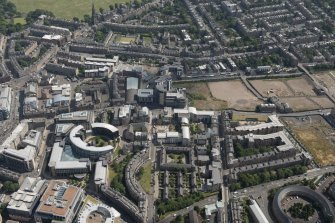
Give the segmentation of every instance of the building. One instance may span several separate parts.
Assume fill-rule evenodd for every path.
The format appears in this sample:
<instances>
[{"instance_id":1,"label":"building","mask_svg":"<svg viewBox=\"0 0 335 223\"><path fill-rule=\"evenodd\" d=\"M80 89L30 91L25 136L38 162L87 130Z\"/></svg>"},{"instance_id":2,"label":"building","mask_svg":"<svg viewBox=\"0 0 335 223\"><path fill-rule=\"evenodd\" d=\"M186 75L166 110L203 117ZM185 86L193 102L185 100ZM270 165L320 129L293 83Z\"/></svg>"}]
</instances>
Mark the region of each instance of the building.
<instances>
[{"instance_id":1,"label":"building","mask_svg":"<svg viewBox=\"0 0 335 223\"><path fill-rule=\"evenodd\" d=\"M77 125L81 125L85 127L85 128L89 128L90 124L90 123L94 122L94 112L92 111L76 111L78 112L67 113L61 114L55 117L55 123L58 124L65 124L72 123Z\"/></svg>"},{"instance_id":2,"label":"building","mask_svg":"<svg viewBox=\"0 0 335 223\"><path fill-rule=\"evenodd\" d=\"M105 220L104 221L104 222L109 223L119 222L116 220L121 217L120 213L113 208L101 203L96 204L89 202L88 202L79 214L77 221L79 223L86 223L87 219L97 217L97 216Z\"/></svg>"},{"instance_id":3,"label":"building","mask_svg":"<svg viewBox=\"0 0 335 223\"><path fill-rule=\"evenodd\" d=\"M76 215L80 208L82 201L84 198L84 194L82 189L71 185L67 185L64 181L51 181L48 186L46 190L40 200L40 203L35 213L35 221L38 222L59 222L72 223Z\"/></svg>"},{"instance_id":4,"label":"building","mask_svg":"<svg viewBox=\"0 0 335 223\"><path fill-rule=\"evenodd\" d=\"M91 123L91 129L86 129L81 125L74 127L71 131L69 135L69 141L72 148L75 153L82 157L93 159L97 159L102 156L106 155L114 150L114 146L109 144L109 142L105 141L101 144L101 143L97 144L94 140L88 143L84 140L89 136L100 136L104 137L108 141L116 139L119 135L119 130L115 127L109 124L103 123Z\"/></svg>"},{"instance_id":5,"label":"building","mask_svg":"<svg viewBox=\"0 0 335 223\"><path fill-rule=\"evenodd\" d=\"M256 201L251 199L251 205L249 205L249 210L253 219L255 223L269 223L269 222L263 212L260 208Z\"/></svg>"},{"instance_id":6,"label":"building","mask_svg":"<svg viewBox=\"0 0 335 223\"><path fill-rule=\"evenodd\" d=\"M12 88L6 85L0 85L0 120L4 120L9 118L11 110L12 96Z\"/></svg>"},{"instance_id":7,"label":"building","mask_svg":"<svg viewBox=\"0 0 335 223\"><path fill-rule=\"evenodd\" d=\"M29 132L28 122L23 121L16 127L8 138L4 141L0 147L0 158L3 163L10 169L20 172L26 172L33 171L36 165L35 161L35 157L37 156L41 142L41 133L35 130L30 130Z\"/></svg>"},{"instance_id":8,"label":"building","mask_svg":"<svg viewBox=\"0 0 335 223\"><path fill-rule=\"evenodd\" d=\"M11 195L11 199L7 206L7 210L9 215L11 219L23 222L29 221L33 219L33 210L37 207L40 198L44 192L47 187L47 181L39 178L26 177L19 189L19 190Z\"/></svg>"},{"instance_id":9,"label":"building","mask_svg":"<svg viewBox=\"0 0 335 223\"><path fill-rule=\"evenodd\" d=\"M2 154L4 162L9 168L19 172L29 172L34 170L36 166L35 158L37 154L36 152L36 148L32 146L28 145L23 149L18 150L14 149L5 149Z\"/></svg>"},{"instance_id":10,"label":"building","mask_svg":"<svg viewBox=\"0 0 335 223\"><path fill-rule=\"evenodd\" d=\"M153 89L138 89L137 94L137 99L138 103L145 103L143 104L149 103L153 103L154 100Z\"/></svg>"},{"instance_id":11,"label":"building","mask_svg":"<svg viewBox=\"0 0 335 223\"><path fill-rule=\"evenodd\" d=\"M94 178L94 182L97 190L99 190L101 186L107 185L108 183L108 166L106 160L101 160L97 162L96 163Z\"/></svg>"},{"instance_id":12,"label":"building","mask_svg":"<svg viewBox=\"0 0 335 223\"><path fill-rule=\"evenodd\" d=\"M91 163L89 159L87 158L81 158L75 155L72 150L71 146L67 145L64 145L64 143L56 142L53 146L53 147L49 163L48 164L52 176L66 176L72 174L83 174L88 173L91 169Z\"/></svg>"}]
</instances>

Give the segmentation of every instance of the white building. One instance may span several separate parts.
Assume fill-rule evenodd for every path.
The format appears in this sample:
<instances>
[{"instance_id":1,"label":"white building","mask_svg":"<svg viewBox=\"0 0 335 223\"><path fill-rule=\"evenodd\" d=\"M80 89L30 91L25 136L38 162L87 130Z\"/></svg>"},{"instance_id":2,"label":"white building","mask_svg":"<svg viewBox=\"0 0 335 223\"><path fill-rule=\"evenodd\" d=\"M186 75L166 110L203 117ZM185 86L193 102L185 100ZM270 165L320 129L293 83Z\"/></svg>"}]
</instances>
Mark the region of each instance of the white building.
<instances>
[{"instance_id":1,"label":"white building","mask_svg":"<svg viewBox=\"0 0 335 223\"><path fill-rule=\"evenodd\" d=\"M18 191L11 195L11 199L8 204L7 208L10 218L21 222L24 221L30 221L33 216L33 211L37 205L41 196L45 190L47 186L46 181L39 178L26 177Z\"/></svg>"},{"instance_id":2,"label":"white building","mask_svg":"<svg viewBox=\"0 0 335 223\"><path fill-rule=\"evenodd\" d=\"M0 120L8 119L10 115L11 110L12 96L12 88L11 88L7 85L0 85Z\"/></svg>"}]
</instances>

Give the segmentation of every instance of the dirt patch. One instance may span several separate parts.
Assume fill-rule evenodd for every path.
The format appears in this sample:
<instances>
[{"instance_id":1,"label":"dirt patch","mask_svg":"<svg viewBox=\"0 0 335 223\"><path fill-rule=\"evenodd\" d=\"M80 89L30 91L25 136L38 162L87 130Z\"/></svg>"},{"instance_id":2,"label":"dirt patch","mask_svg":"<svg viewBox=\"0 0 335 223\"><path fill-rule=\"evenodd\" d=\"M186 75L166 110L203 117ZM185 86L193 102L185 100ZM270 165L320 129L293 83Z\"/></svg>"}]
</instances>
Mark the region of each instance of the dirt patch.
<instances>
[{"instance_id":1,"label":"dirt patch","mask_svg":"<svg viewBox=\"0 0 335 223\"><path fill-rule=\"evenodd\" d=\"M335 71L333 72L327 72L314 75L314 76L321 85L328 89L328 91L334 98L335 96Z\"/></svg>"},{"instance_id":2,"label":"dirt patch","mask_svg":"<svg viewBox=\"0 0 335 223\"><path fill-rule=\"evenodd\" d=\"M333 128L320 116L308 116L310 117L298 118L283 118L283 120L290 128L293 132L297 138L309 151L313 156L318 163L323 166L335 164L335 132Z\"/></svg>"},{"instance_id":3,"label":"dirt patch","mask_svg":"<svg viewBox=\"0 0 335 223\"><path fill-rule=\"evenodd\" d=\"M187 95L191 106L193 106L201 110L223 110L227 108L227 102L224 100L217 99L213 97L212 98L211 92L206 82L200 82L198 83L190 83L174 84L175 87L179 87L179 88L183 87L187 89Z\"/></svg>"},{"instance_id":4,"label":"dirt patch","mask_svg":"<svg viewBox=\"0 0 335 223\"><path fill-rule=\"evenodd\" d=\"M208 83L208 85L213 97L217 99L227 101L228 103L228 107L243 110L254 110L256 106L262 102L256 97L244 86L242 82L238 81L221 81L219 82L212 82Z\"/></svg>"},{"instance_id":5,"label":"dirt patch","mask_svg":"<svg viewBox=\"0 0 335 223\"><path fill-rule=\"evenodd\" d=\"M264 97L268 97L273 95L273 94L278 96L279 97L285 97L294 96L294 94L286 84L281 80L254 80L250 81L251 85Z\"/></svg>"},{"instance_id":6,"label":"dirt patch","mask_svg":"<svg viewBox=\"0 0 335 223\"><path fill-rule=\"evenodd\" d=\"M320 106L319 105L305 97L291 97L287 98L282 98L283 103L284 102L287 102L293 110L293 111L298 112L298 111L315 110L320 108Z\"/></svg>"},{"instance_id":7,"label":"dirt patch","mask_svg":"<svg viewBox=\"0 0 335 223\"><path fill-rule=\"evenodd\" d=\"M334 106L333 102L327 97L311 97L310 100L311 100L320 106L320 108L325 109L329 108L333 108Z\"/></svg>"},{"instance_id":8,"label":"dirt patch","mask_svg":"<svg viewBox=\"0 0 335 223\"><path fill-rule=\"evenodd\" d=\"M297 96L316 96L316 95L313 89L314 88L312 84L308 82L305 78L299 78L295 79L287 80L287 84L292 90L294 95Z\"/></svg>"}]
</instances>

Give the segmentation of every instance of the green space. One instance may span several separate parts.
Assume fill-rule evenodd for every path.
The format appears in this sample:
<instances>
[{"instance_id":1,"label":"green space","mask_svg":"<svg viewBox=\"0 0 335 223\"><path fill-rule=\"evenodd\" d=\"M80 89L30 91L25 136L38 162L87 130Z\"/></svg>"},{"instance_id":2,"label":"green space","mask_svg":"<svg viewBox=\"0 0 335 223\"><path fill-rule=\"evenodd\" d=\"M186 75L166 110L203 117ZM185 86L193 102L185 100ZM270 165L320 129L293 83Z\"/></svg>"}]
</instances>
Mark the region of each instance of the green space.
<instances>
[{"instance_id":1,"label":"green space","mask_svg":"<svg viewBox=\"0 0 335 223\"><path fill-rule=\"evenodd\" d=\"M56 0L58 1L52 0L11 0L17 7L18 12L27 13L36 9L42 9L52 11L56 17L67 19L72 19L73 17L77 17L81 19L86 15L84 14L91 15L91 1L75 0ZM102 8L106 10L110 8L108 7L111 5L129 2L128 0L96 0L93 2L98 13L100 8Z\"/></svg>"},{"instance_id":2,"label":"green space","mask_svg":"<svg viewBox=\"0 0 335 223\"><path fill-rule=\"evenodd\" d=\"M150 45L152 42L152 38L148 36L144 36L143 39L144 45Z\"/></svg>"},{"instance_id":3,"label":"green space","mask_svg":"<svg viewBox=\"0 0 335 223\"><path fill-rule=\"evenodd\" d=\"M90 195L87 195L83 203L83 207L84 206L89 202L94 204L98 204L98 202L95 198Z\"/></svg>"},{"instance_id":4,"label":"green space","mask_svg":"<svg viewBox=\"0 0 335 223\"><path fill-rule=\"evenodd\" d=\"M83 188L87 188L86 187L89 181L89 176L87 173L83 179L79 179L75 178L69 179L69 183L75 186Z\"/></svg>"},{"instance_id":5,"label":"green space","mask_svg":"<svg viewBox=\"0 0 335 223\"><path fill-rule=\"evenodd\" d=\"M183 159L185 158L185 154L168 154L168 157L171 159L170 162L173 163L183 164L184 163Z\"/></svg>"},{"instance_id":6,"label":"green space","mask_svg":"<svg viewBox=\"0 0 335 223\"><path fill-rule=\"evenodd\" d=\"M273 149L270 147L251 148L245 148L239 143L237 143L234 145L235 157L239 158L240 157L249 156L253 155L260 154L272 151Z\"/></svg>"},{"instance_id":7,"label":"green space","mask_svg":"<svg viewBox=\"0 0 335 223\"><path fill-rule=\"evenodd\" d=\"M115 39L115 42L119 43L126 44L134 43L136 39L136 37L130 37L118 35Z\"/></svg>"},{"instance_id":8,"label":"green space","mask_svg":"<svg viewBox=\"0 0 335 223\"><path fill-rule=\"evenodd\" d=\"M145 192L150 193L151 183L151 178L152 164L151 162L140 168L139 173L139 182L142 187L143 188Z\"/></svg>"},{"instance_id":9,"label":"green space","mask_svg":"<svg viewBox=\"0 0 335 223\"><path fill-rule=\"evenodd\" d=\"M204 194L199 192L197 192L185 197L178 197L174 199L170 199L166 201L162 201L158 200L156 201L157 213L162 216L163 216L169 212L170 212L182 209L187 207L205 198Z\"/></svg>"},{"instance_id":10,"label":"green space","mask_svg":"<svg viewBox=\"0 0 335 223\"><path fill-rule=\"evenodd\" d=\"M112 171L114 172L110 173L110 175L112 178L111 183L111 187L116 190L125 195L126 193L126 189L124 179L124 170L126 166L130 160L131 159L131 155L129 153L122 161L118 163L115 160L112 165Z\"/></svg>"},{"instance_id":11,"label":"green space","mask_svg":"<svg viewBox=\"0 0 335 223\"><path fill-rule=\"evenodd\" d=\"M194 134L198 134L202 132L200 127L200 123L193 123L191 124L190 125L190 131L192 135Z\"/></svg>"},{"instance_id":12,"label":"green space","mask_svg":"<svg viewBox=\"0 0 335 223\"><path fill-rule=\"evenodd\" d=\"M302 205L304 204L302 203L294 203L288 210L288 211L291 215L293 218L297 218L302 219L306 221L308 221L309 217L313 216L315 212L315 210L311 204Z\"/></svg>"},{"instance_id":13,"label":"green space","mask_svg":"<svg viewBox=\"0 0 335 223\"><path fill-rule=\"evenodd\" d=\"M24 58L18 58L17 61L22 68L28 67L35 63L37 60L37 58L33 57L32 58L28 57Z\"/></svg>"},{"instance_id":14,"label":"green space","mask_svg":"<svg viewBox=\"0 0 335 223\"><path fill-rule=\"evenodd\" d=\"M19 188L19 184L11 181L5 181L3 184L3 188L2 186L1 191L3 191L5 193L12 193L18 190Z\"/></svg>"},{"instance_id":15,"label":"green space","mask_svg":"<svg viewBox=\"0 0 335 223\"><path fill-rule=\"evenodd\" d=\"M25 25L26 23L26 21L24 17L15 17L17 18L13 18L13 22L14 24L18 24Z\"/></svg>"},{"instance_id":16,"label":"green space","mask_svg":"<svg viewBox=\"0 0 335 223\"><path fill-rule=\"evenodd\" d=\"M296 165L291 167L285 168L281 168L274 170L265 170L255 173L242 173L238 174L238 180L239 182L231 184L230 189L234 191L243 188L253 186L264 183L272 181L290 177L292 176L301 174L306 173L308 167L300 165Z\"/></svg>"},{"instance_id":17,"label":"green space","mask_svg":"<svg viewBox=\"0 0 335 223\"><path fill-rule=\"evenodd\" d=\"M267 122L269 118L268 117L267 115L251 114L239 114L234 112L232 116L232 120L235 121L254 121L263 122Z\"/></svg>"}]
</instances>

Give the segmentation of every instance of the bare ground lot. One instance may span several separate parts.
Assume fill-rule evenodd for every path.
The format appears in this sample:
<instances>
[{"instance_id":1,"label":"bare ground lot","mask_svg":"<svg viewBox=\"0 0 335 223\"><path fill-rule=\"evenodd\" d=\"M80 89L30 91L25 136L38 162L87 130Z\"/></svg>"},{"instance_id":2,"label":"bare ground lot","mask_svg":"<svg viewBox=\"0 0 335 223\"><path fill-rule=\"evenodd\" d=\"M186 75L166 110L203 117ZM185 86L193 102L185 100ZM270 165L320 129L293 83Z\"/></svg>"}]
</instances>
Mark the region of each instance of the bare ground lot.
<instances>
[{"instance_id":1,"label":"bare ground lot","mask_svg":"<svg viewBox=\"0 0 335 223\"><path fill-rule=\"evenodd\" d=\"M212 96L209 88L206 82L200 82L198 83L188 83L176 84L173 86L178 87L185 87L187 90L187 94L190 101L190 104L198 109L203 110L222 110L227 108L227 102L223 100L217 99L213 97ZM193 97L194 99L191 98Z\"/></svg>"},{"instance_id":2,"label":"bare ground lot","mask_svg":"<svg viewBox=\"0 0 335 223\"><path fill-rule=\"evenodd\" d=\"M312 84L304 78L298 78L294 79L291 79L286 81L287 85L291 88L295 96L316 96L316 95L313 89L314 88Z\"/></svg>"},{"instance_id":3,"label":"bare ground lot","mask_svg":"<svg viewBox=\"0 0 335 223\"><path fill-rule=\"evenodd\" d=\"M294 94L286 84L282 80L276 79L272 80L271 79L267 80L254 80L250 81L251 85L264 97L268 97L272 93L278 96L279 97L285 97L294 96Z\"/></svg>"},{"instance_id":4,"label":"bare ground lot","mask_svg":"<svg viewBox=\"0 0 335 223\"><path fill-rule=\"evenodd\" d=\"M320 106L320 108L324 109L329 108L333 108L334 106L334 105L331 100L327 97L312 97L309 99L313 101Z\"/></svg>"},{"instance_id":5,"label":"bare ground lot","mask_svg":"<svg viewBox=\"0 0 335 223\"><path fill-rule=\"evenodd\" d=\"M228 102L228 107L240 110L254 110L256 106L262 102L255 97L243 84L241 81L222 81L218 82L209 82L208 85L210 90L213 97L220 100L223 100Z\"/></svg>"},{"instance_id":6,"label":"bare ground lot","mask_svg":"<svg viewBox=\"0 0 335 223\"><path fill-rule=\"evenodd\" d=\"M287 98L283 98L282 100L286 102L292 107L293 111L299 112L300 111L311 110L315 110L321 108L316 103L310 100L306 97L291 97Z\"/></svg>"},{"instance_id":7,"label":"bare ground lot","mask_svg":"<svg viewBox=\"0 0 335 223\"><path fill-rule=\"evenodd\" d=\"M335 130L320 116L311 116L303 118L283 118L283 120L293 132L299 140L309 151L313 156L318 163L323 166L335 164Z\"/></svg>"},{"instance_id":8,"label":"bare ground lot","mask_svg":"<svg viewBox=\"0 0 335 223\"><path fill-rule=\"evenodd\" d=\"M312 88L314 88L313 84L309 80L304 77L300 77L296 78L273 79L261 80L255 80L249 81L259 93L264 97L268 97L276 95L280 98L282 102L287 102L292 108L294 112L302 111L329 108L333 107L335 105L325 96L318 97ZM334 94L335 92L335 80L333 80L334 88Z\"/></svg>"},{"instance_id":9,"label":"bare ground lot","mask_svg":"<svg viewBox=\"0 0 335 223\"><path fill-rule=\"evenodd\" d=\"M321 85L327 88L330 94L334 97L335 95L335 71L331 71L329 72L325 72L314 75L314 76Z\"/></svg>"}]
</instances>

